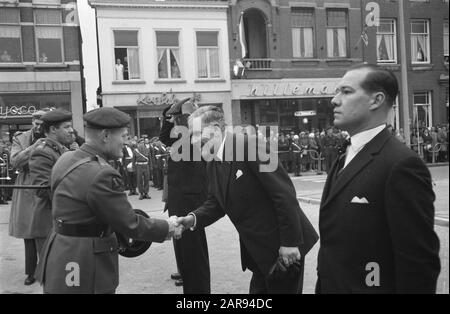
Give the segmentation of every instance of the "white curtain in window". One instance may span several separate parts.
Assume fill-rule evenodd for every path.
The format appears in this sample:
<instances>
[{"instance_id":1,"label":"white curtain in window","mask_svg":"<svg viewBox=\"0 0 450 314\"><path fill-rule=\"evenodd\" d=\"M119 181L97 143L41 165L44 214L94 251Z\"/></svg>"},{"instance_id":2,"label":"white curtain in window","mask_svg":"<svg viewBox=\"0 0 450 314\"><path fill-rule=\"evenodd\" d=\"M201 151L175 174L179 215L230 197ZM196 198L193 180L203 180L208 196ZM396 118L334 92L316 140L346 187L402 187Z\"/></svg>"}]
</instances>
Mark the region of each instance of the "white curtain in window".
<instances>
[{"instance_id":1,"label":"white curtain in window","mask_svg":"<svg viewBox=\"0 0 450 314\"><path fill-rule=\"evenodd\" d=\"M207 64L207 49L205 48L199 48L197 49L198 69L198 77L200 78L204 78L208 77Z\"/></svg>"},{"instance_id":2,"label":"white curtain in window","mask_svg":"<svg viewBox=\"0 0 450 314\"><path fill-rule=\"evenodd\" d=\"M393 35L384 35L384 39L386 47L386 50L388 55L388 59L391 61L395 59L394 54L394 44L395 46Z\"/></svg>"},{"instance_id":3,"label":"white curtain in window","mask_svg":"<svg viewBox=\"0 0 450 314\"><path fill-rule=\"evenodd\" d=\"M313 29L311 28L305 28L303 29L304 33L304 57L311 58L313 57Z\"/></svg>"},{"instance_id":4,"label":"white curtain in window","mask_svg":"<svg viewBox=\"0 0 450 314\"><path fill-rule=\"evenodd\" d=\"M338 40L338 49L339 57L345 57L347 56L346 47L347 43L346 42L346 29L339 29L337 30Z\"/></svg>"},{"instance_id":5,"label":"white curtain in window","mask_svg":"<svg viewBox=\"0 0 450 314\"><path fill-rule=\"evenodd\" d=\"M210 73L212 78L215 78L220 77L219 62L219 52L218 48L211 48L209 52L210 52Z\"/></svg>"},{"instance_id":6,"label":"white curtain in window","mask_svg":"<svg viewBox=\"0 0 450 314\"><path fill-rule=\"evenodd\" d=\"M334 57L334 29L327 29L327 56L331 58Z\"/></svg>"},{"instance_id":7,"label":"white curtain in window","mask_svg":"<svg viewBox=\"0 0 450 314\"><path fill-rule=\"evenodd\" d=\"M445 34L444 35L444 55L448 56L449 54L449 34L447 33Z\"/></svg>"},{"instance_id":8,"label":"white curtain in window","mask_svg":"<svg viewBox=\"0 0 450 314\"><path fill-rule=\"evenodd\" d=\"M62 29L58 27L37 27L36 30L36 34L37 38L57 39L61 39L62 37Z\"/></svg>"},{"instance_id":9,"label":"white curtain in window","mask_svg":"<svg viewBox=\"0 0 450 314\"><path fill-rule=\"evenodd\" d=\"M166 49L164 48L158 48L158 77L161 78L168 78L167 64Z\"/></svg>"},{"instance_id":10,"label":"white curtain in window","mask_svg":"<svg viewBox=\"0 0 450 314\"><path fill-rule=\"evenodd\" d=\"M128 60L129 74L129 78L132 79L138 79L140 78L139 61L139 52L137 48L128 48Z\"/></svg>"},{"instance_id":11,"label":"white curtain in window","mask_svg":"<svg viewBox=\"0 0 450 314\"><path fill-rule=\"evenodd\" d=\"M179 49L170 49L170 56L171 65L170 63L171 71L171 77L174 78L181 78L180 62L178 61L180 60L179 53Z\"/></svg>"},{"instance_id":12,"label":"white curtain in window","mask_svg":"<svg viewBox=\"0 0 450 314\"><path fill-rule=\"evenodd\" d=\"M412 61L415 62L423 62L428 61L428 56L427 37L424 35L411 35L411 45ZM418 59L423 55L423 59L422 60Z\"/></svg>"},{"instance_id":13,"label":"white curtain in window","mask_svg":"<svg viewBox=\"0 0 450 314\"><path fill-rule=\"evenodd\" d=\"M0 37L3 38L20 38L20 27L8 26L0 26Z\"/></svg>"},{"instance_id":14,"label":"white curtain in window","mask_svg":"<svg viewBox=\"0 0 450 314\"><path fill-rule=\"evenodd\" d=\"M421 47L423 52L424 60L422 61L428 61L428 53L427 36L425 35L420 35L422 36L418 36L418 42L420 46L419 48Z\"/></svg>"},{"instance_id":15,"label":"white curtain in window","mask_svg":"<svg viewBox=\"0 0 450 314\"><path fill-rule=\"evenodd\" d=\"M295 58L299 58L301 57L301 53L300 34L301 29L299 28L293 28L292 30L292 34L293 52L293 57Z\"/></svg>"}]
</instances>

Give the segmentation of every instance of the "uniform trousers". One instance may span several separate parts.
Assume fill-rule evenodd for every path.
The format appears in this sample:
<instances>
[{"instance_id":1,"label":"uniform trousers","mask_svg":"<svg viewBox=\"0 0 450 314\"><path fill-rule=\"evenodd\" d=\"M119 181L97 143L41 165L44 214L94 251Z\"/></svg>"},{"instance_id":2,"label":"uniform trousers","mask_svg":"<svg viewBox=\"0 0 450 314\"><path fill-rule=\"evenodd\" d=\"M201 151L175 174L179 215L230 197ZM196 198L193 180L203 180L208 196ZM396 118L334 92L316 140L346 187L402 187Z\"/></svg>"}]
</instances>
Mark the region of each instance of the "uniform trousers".
<instances>
[{"instance_id":1,"label":"uniform trousers","mask_svg":"<svg viewBox=\"0 0 450 314\"><path fill-rule=\"evenodd\" d=\"M149 175L150 177L149 171L149 167L147 163L143 164L136 164L137 182L139 194L148 194L149 190Z\"/></svg>"}]
</instances>

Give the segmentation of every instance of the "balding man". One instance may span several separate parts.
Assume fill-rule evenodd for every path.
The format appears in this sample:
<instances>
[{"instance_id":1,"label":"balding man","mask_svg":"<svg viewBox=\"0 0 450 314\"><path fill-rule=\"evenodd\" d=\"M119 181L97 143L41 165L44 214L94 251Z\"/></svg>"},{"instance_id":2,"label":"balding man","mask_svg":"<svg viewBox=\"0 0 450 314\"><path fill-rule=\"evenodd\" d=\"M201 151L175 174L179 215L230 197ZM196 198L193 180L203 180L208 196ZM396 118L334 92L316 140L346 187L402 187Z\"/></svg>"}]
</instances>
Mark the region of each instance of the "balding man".
<instances>
[{"instance_id":1,"label":"balding man","mask_svg":"<svg viewBox=\"0 0 450 314\"><path fill-rule=\"evenodd\" d=\"M349 133L350 141L340 151L340 157L329 171L321 202L319 225L321 246L319 251L317 293L434 293L440 269L439 250L439 241L434 229L434 194L429 170L418 155L402 144L388 131L386 125L388 117L398 93L398 83L394 74L378 66L362 65L349 70L338 85L338 94L333 98L335 126Z\"/></svg>"},{"instance_id":2,"label":"balding man","mask_svg":"<svg viewBox=\"0 0 450 314\"><path fill-rule=\"evenodd\" d=\"M44 293L114 293L118 285L118 245L115 232L136 240L160 242L170 238L175 230L174 217L164 220L146 218L135 213L127 199L124 183L119 173L106 162L121 158L123 146L128 136L127 127L131 117L116 109L110 108L100 108L84 114L86 142L80 149L64 154L56 163L52 172L51 185L53 195L52 204L52 213L54 221L53 231L47 240L38 269L37 279L44 285Z\"/></svg>"}]
</instances>

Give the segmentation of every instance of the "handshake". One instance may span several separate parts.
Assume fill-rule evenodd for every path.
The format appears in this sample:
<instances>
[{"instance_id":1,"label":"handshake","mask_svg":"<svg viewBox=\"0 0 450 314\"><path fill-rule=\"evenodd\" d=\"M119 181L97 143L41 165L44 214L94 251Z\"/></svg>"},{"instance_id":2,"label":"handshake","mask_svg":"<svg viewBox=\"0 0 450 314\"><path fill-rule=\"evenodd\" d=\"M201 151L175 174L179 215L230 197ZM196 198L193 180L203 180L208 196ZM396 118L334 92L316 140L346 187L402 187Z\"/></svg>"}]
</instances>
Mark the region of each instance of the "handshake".
<instances>
[{"instance_id":1,"label":"handshake","mask_svg":"<svg viewBox=\"0 0 450 314\"><path fill-rule=\"evenodd\" d=\"M166 240L171 240L169 239L173 238L177 240L182 238L182 234L185 230L193 227L195 223L195 216L190 214L184 217L170 216L166 221L168 222L169 226L169 230L167 235Z\"/></svg>"}]
</instances>

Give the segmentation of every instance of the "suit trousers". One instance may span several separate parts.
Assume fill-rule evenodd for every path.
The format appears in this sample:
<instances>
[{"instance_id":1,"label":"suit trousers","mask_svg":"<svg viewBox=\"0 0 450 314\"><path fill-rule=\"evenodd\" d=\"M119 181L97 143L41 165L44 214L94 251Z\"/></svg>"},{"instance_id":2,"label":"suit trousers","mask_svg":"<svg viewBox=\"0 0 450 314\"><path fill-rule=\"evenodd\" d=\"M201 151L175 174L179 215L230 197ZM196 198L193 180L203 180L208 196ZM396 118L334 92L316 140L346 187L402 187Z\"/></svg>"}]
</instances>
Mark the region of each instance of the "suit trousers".
<instances>
[{"instance_id":1,"label":"suit trousers","mask_svg":"<svg viewBox=\"0 0 450 314\"><path fill-rule=\"evenodd\" d=\"M301 267L300 271L297 277L288 279L292 282L297 282L294 289L287 286L281 285L273 285L267 281L266 277L258 270L252 270L253 274L250 284L249 294L302 294L303 289L304 269L304 257L302 257L300 261ZM291 286L291 284L288 285Z\"/></svg>"},{"instance_id":2,"label":"suit trousers","mask_svg":"<svg viewBox=\"0 0 450 314\"><path fill-rule=\"evenodd\" d=\"M183 294L211 294L210 281L210 272L209 259L205 229L196 229L198 230L184 232L182 238L178 240L175 240L174 246L179 270L183 280Z\"/></svg>"},{"instance_id":3,"label":"suit trousers","mask_svg":"<svg viewBox=\"0 0 450 314\"><path fill-rule=\"evenodd\" d=\"M36 243L34 239L24 239L25 251L25 274L28 275L34 275L36 268L37 264L38 256L36 245Z\"/></svg>"},{"instance_id":4,"label":"suit trousers","mask_svg":"<svg viewBox=\"0 0 450 314\"><path fill-rule=\"evenodd\" d=\"M137 180L138 190L140 194L148 194L149 190L149 169L148 164L137 164L136 166Z\"/></svg>"}]
</instances>

